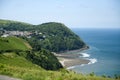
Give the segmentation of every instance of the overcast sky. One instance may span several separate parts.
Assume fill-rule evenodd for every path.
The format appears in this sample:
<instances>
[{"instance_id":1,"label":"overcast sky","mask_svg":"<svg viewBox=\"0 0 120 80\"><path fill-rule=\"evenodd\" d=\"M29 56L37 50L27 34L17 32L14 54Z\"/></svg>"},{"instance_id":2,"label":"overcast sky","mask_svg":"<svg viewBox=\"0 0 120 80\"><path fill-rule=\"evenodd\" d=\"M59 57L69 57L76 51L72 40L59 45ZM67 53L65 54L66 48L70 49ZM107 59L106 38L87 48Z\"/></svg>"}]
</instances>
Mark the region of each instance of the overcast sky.
<instances>
[{"instance_id":1,"label":"overcast sky","mask_svg":"<svg viewBox=\"0 0 120 80\"><path fill-rule=\"evenodd\" d=\"M0 19L2 19L15 20L29 23L34 24L39 24L47 22L59 22L63 23L69 27L72 28L120 28L120 0L0 0Z\"/></svg>"}]
</instances>

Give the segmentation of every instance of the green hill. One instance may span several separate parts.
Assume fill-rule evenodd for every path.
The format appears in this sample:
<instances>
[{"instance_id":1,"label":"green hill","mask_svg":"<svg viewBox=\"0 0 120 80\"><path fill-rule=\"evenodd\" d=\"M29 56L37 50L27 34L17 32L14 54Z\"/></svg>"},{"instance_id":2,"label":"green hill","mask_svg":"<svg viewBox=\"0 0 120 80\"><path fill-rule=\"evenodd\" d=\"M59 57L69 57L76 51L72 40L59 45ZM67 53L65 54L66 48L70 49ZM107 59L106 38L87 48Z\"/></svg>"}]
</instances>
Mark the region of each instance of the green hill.
<instances>
[{"instance_id":1,"label":"green hill","mask_svg":"<svg viewBox=\"0 0 120 80\"><path fill-rule=\"evenodd\" d=\"M20 38L16 37L8 37L2 38L1 36L0 41L0 50L1 54L4 54L6 52L14 52L19 55L27 59L35 64L39 65L40 66L45 69L50 70L59 70L57 69L62 68L62 66L59 62L57 58L50 52L44 49L42 49L38 51L34 52L33 50L32 52L31 46L24 40Z\"/></svg>"},{"instance_id":2,"label":"green hill","mask_svg":"<svg viewBox=\"0 0 120 80\"><path fill-rule=\"evenodd\" d=\"M41 49L42 48L49 50L53 52L59 52L72 50L79 49L86 47L86 45L82 39L74 33L68 28L63 24L62 23L52 22L45 23L38 25L33 25L26 23L14 21L6 20L0 20L0 29L8 30L13 31L17 31L15 30L22 31L28 31L32 33L30 36L31 36L31 38L23 37L23 38L27 40L33 48L33 49L37 51Z\"/></svg>"},{"instance_id":3,"label":"green hill","mask_svg":"<svg viewBox=\"0 0 120 80\"><path fill-rule=\"evenodd\" d=\"M9 20L4 20L0 19L0 28L4 28L6 30L18 30L23 31L29 29L30 30L33 26L30 24L22 22L15 21Z\"/></svg>"},{"instance_id":4,"label":"green hill","mask_svg":"<svg viewBox=\"0 0 120 80\"><path fill-rule=\"evenodd\" d=\"M42 33L44 34L41 34L46 37L42 39L39 44L39 41L38 42L38 44L44 48L49 50L52 51L56 52L67 51L71 50L80 49L86 46L86 44L74 33L68 28L63 24L62 23L50 22L49 23L45 23L40 25L38 25L37 31ZM41 38L38 36L42 36L40 35L34 35L34 37L38 40Z\"/></svg>"},{"instance_id":5,"label":"green hill","mask_svg":"<svg viewBox=\"0 0 120 80\"><path fill-rule=\"evenodd\" d=\"M22 51L20 50L24 51L32 49L31 48L31 46L24 40L17 37L4 37L6 38L0 37L0 51L13 51L17 50Z\"/></svg>"}]
</instances>

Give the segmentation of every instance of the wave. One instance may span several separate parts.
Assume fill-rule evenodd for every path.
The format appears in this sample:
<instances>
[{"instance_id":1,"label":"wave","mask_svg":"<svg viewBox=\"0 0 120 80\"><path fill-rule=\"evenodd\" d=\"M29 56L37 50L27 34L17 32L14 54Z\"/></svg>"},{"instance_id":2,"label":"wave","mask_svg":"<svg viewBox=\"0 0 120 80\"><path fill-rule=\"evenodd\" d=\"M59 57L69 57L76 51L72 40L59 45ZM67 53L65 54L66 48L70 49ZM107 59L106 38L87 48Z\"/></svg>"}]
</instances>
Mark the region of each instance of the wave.
<instances>
[{"instance_id":1,"label":"wave","mask_svg":"<svg viewBox=\"0 0 120 80\"><path fill-rule=\"evenodd\" d=\"M94 59L87 59L91 61L87 64L93 64L97 62L97 59L93 58Z\"/></svg>"},{"instance_id":2,"label":"wave","mask_svg":"<svg viewBox=\"0 0 120 80\"><path fill-rule=\"evenodd\" d=\"M97 59L93 58L94 59L86 59L90 61L88 64L84 64L72 66L67 68L68 69L72 69L78 66L81 66L82 67L86 65L93 64L97 62Z\"/></svg>"},{"instance_id":3,"label":"wave","mask_svg":"<svg viewBox=\"0 0 120 80\"><path fill-rule=\"evenodd\" d=\"M80 56L85 58L90 57L90 54L84 53L79 53L83 56Z\"/></svg>"},{"instance_id":4,"label":"wave","mask_svg":"<svg viewBox=\"0 0 120 80\"><path fill-rule=\"evenodd\" d=\"M72 67L67 67L67 69L72 69L76 67L77 66L70 66Z\"/></svg>"},{"instance_id":5,"label":"wave","mask_svg":"<svg viewBox=\"0 0 120 80\"><path fill-rule=\"evenodd\" d=\"M73 68L81 66L82 67L88 65L93 64L97 62L97 59L95 58L90 58L90 54L84 53L79 53L82 55L79 57L83 57L83 59L89 60L88 64L82 64L73 66L67 67L68 71L69 69L73 69Z\"/></svg>"},{"instance_id":6,"label":"wave","mask_svg":"<svg viewBox=\"0 0 120 80\"><path fill-rule=\"evenodd\" d=\"M82 64L79 66L85 66L87 64Z\"/></svg>"}]
</instances>

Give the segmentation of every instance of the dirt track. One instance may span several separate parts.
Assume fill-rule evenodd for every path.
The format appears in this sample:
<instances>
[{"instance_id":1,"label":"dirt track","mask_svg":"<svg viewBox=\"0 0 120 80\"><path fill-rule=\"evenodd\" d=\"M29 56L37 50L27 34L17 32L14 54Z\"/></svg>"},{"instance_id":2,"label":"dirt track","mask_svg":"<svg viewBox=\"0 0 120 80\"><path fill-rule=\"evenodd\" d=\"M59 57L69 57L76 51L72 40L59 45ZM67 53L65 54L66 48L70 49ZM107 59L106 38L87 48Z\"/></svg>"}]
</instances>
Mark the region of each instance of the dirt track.
<instances>
[{"instance_id":1,"label":"dirt track","mask_svg":"<svg viewBox=\"0 0 120 80\"><path fill-rule=\"evenodd\" d=\"M2 75L0 75L0 80L20 80L22 79L13 78L8 76Z\"/></svg>"}]
</instances>

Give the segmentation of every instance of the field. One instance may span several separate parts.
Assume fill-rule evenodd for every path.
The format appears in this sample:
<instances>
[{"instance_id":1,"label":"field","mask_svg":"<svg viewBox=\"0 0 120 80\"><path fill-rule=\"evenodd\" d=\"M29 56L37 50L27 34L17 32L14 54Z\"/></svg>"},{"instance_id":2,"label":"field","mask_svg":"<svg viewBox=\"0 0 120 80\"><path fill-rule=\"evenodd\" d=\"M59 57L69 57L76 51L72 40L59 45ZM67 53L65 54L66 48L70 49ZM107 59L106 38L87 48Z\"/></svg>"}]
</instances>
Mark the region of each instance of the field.
<instances>
[{"instance_id":1,"label":"field","mask_svg":"<svg viewBox=\"0 0 120 80\"><path fill-rule=\"evenodd\" d=\"M3 51L10 50L23 50L23 51L31 49L31 48L28 43L24 40L16 37L4 37L6 38L0 37L0 50L5 50Z\"/></svg>"}]
</instances>

